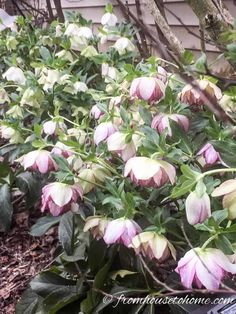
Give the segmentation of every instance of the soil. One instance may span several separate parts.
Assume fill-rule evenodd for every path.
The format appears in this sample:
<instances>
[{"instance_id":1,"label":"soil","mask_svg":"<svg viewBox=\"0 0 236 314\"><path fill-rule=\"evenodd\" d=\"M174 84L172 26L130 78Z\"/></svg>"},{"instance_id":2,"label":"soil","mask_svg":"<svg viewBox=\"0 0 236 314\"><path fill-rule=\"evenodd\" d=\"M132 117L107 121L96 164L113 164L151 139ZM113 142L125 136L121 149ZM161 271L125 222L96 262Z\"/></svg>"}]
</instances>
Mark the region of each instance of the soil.
<instances>
[{"instance_id":1,"label":"soil","mask_svg":"<svg viewBox=\"0 0 236 314\"><path fill-rule=\"evenodd\" d=\"M6 234L0 233L0 314L11 314L15 313L15 307L21 295L26 288L30 280L43 269L47 268L51 263L53 259L53 254L55 250L57 241L57 237L55 229L48 233L44 236L39 238L33 237L29 235L30 228L40 216L40 212L35 212L30 214L26 211L22 211L14 214L12 226L11 230Z\"/></svg>"}]
</instances>

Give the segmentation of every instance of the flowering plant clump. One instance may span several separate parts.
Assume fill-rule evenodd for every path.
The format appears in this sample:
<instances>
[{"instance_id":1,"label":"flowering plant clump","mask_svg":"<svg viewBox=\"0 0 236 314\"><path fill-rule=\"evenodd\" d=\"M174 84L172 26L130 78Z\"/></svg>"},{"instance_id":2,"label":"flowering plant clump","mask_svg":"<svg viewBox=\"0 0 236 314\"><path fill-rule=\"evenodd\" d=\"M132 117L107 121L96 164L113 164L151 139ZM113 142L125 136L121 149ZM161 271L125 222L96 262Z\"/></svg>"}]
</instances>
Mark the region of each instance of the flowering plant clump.
<instances>
[{"instance_id":1,"label":"flowering plant clump","mask_svg":"<svg viewBox=\"0 0 236 314\"><path fill-rule=\"evenodd\" d=\"M112 308L111 302L121 293L141 297L154 293L160 295L194 289L225 290L236 271L235 259L236 225L236 159L235 127L219 120L206 104L206 93L210 94L212 101L220 101L226 95L232 103L235 96L235 87L221 88L216 79L202 74L193 86L174 73L171 63L157 57L141 60L133 38L134 30L127 24L120 24L112 11L112 5L108 5L101 22L102 27L95 33L90 24L80 16L71 15L65 23L53 22L48 29L32 29L28 20L17 18L17 31L6 29L0 33L1 64L0 103L1 170L0 175L0 224L4 231L9 230L14 209L11 200L11 191L20 191L28 208L41 211L42 216L31 229L31 236L41 236L54 226L58 226L59 245L54 264L31 281L29 290L23 297L19 307L30 302L36 312L55 313L62 311L70 313L97 313L107 307L109 312ZM184 62L187 69L199 66L200 61L195 62L189 53ZM102 299L104 294L112 297L110 302L103 303ZM14 47L7 46L10 37L14 37ZM232 106L230 114L233 120Z\"/></svg>"}]
</instances>

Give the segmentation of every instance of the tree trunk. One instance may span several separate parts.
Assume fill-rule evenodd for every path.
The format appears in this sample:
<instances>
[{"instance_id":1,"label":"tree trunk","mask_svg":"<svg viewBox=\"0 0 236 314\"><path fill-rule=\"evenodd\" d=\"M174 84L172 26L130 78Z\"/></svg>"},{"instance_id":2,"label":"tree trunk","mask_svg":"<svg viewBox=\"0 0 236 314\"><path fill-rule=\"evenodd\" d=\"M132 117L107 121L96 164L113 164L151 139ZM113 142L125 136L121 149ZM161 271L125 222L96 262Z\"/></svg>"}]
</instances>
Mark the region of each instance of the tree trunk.
<instances>
[{"instance_id":1,"label":"tree trunk","mask_svg":"<svg viewBox=\"0 0 236 314\"><path fill-rule=\"evenodd\" d=\"M5 10L9 15L15 15L14 5L13 4L11 0L8 0L4 2Z\"/></svg>"},{"instance_id":2,"label":"tree trunk","mask_svg":"<svg viewBox=\"0 0 236 314\"><path fill-rule=\"evenodd\" d=\"M181 57L184 52L184 48L179 40L173 32L163 16L162 15L158 7L155 2L155 0L147 0L146 3L150 11L153 16L156 23L161 31L163 35L166 39L168 43L169 48L179 57Z\"/></svg>"},{"instance_id":3,"label":"tree trunk","mask_svg":"<svg viewBox=\"0 0 236 314\"><path fill-rule=\"evenodd\" d=\"M64 20L64 16L61 4L61 0L54 0L55 7L57 12L57 16L58 16L60 22L64 22L65 18Z\"/></svg>"},{"instance_id":4,"label":"tree trunk","mask_svg":"<svg viewBox=\"0 0 236 314\"><path fill-rule=\"evenodd\" d=\"M230 14L226 7L221 5L218 1L216 5L213 0L187 0L188 4L189 4L196 15L199 19L199 23L203 26L211 39L215 42L216 46L221 47L222 42L221 41L221 35L232 28L231 23L233 19Z\"/></svg>"}]
</instances>

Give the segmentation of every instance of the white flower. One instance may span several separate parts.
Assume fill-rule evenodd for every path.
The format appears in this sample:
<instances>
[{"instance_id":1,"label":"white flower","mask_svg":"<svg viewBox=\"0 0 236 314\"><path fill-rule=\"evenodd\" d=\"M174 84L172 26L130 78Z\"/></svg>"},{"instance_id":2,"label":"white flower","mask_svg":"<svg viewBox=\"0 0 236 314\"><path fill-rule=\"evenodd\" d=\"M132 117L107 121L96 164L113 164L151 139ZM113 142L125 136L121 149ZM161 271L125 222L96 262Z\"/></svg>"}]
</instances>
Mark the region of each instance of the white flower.
<instances>
[{"instance_id":1,"label":"white flower","mask_svg":"<svg viewBox=\"0 0 236 314\"><path fill-rule=\"evenodd\" d=\"M109 66L107 63L103 63L102 66L102 70L101 72L102 76L107 77L108 77L113 80L116 80L118 72L118 70L114 67Z\"/></svg>"},{"instance_id":2,"label":"white flower","mask_svg":"<svg viewBox=\"0 0 236 314\"><path fill-rule=\"evenodd\" d=\"M24 73L20 68L12 66L2 75L4 79L6 79L8 81L12 81L18 84L24 85L26 81L26 79Z\"/></svg>"},{"instance_id":3,"label":"white flower","mask_svg":"<svg viewBox=\"0 0 236 314\"><path fill-rule=\"evenodd\" d=\"M134 45L129 39L125 37L120 37L122 38L119 38L113 46L117 51L120 55L122 55L128 52L134 52L136 49Z\"/></svg>"},{"instance_id":4,"label":"white flower","mask_svg":"<svg viewBox=\"0 0 236 314\"><path fill-rule=\"evenodd\" d=\"M72 54L68 51L66 50L63 50L59 51L57 54L56 52L56 57L61 58L63 60L69 61L72 62L74 61L73 58Z\"/></svg>"},{"instance_id":5,"label":"white flower","mask_svg":"<svg viewBox=\"0 0 236 314\"><path fill-rule=\"evenodd\" d=\"M53 70L45 68L43 68L41 72L41 75L38 81L38 83L44 85L43 88L46 92L47 91L53 88L54 84L60 80L60 74L58 70Z\"/></svg>"},{"instance_id":6,"label":"white flower","mask_svg":"<svg viewBox=\"0 0 236 314\"><path fill-rule=\"evenodd\" d=\"M117 16L112 13L108 13L108 12L104 14L101 19L101 23L102 25L106 25L110 27L114 27L118 21Z\"/></svg>"}]
</instances>

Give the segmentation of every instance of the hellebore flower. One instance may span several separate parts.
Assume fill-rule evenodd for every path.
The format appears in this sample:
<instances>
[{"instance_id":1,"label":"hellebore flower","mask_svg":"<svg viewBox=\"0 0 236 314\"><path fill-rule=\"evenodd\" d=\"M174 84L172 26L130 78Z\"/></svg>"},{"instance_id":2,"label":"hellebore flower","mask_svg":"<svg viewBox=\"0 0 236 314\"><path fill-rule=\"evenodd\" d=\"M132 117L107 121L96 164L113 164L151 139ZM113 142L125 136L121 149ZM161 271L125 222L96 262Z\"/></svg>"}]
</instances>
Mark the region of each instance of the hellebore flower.
<instances>
[{"instance_id":1,"label":"hellebore flower","mask_svg":"<svg viewBox=\"0 0 236 314\"><path fill-rule=\"evenodd\" d=\"M161 134L166 129L168 129L168 135L171 136L172 136L172 132L170 124L170 120L174 120L175 121L183 128L185 132L187 132L189 128L189 120L186 116L178 114L169 114L169 115L161 113L155 116L152 121L151 127L155 129Z\"/></svg>"},{"instance_id":2,"label":"hellebore flower","mask_svg":"<svg viewBox=\"0 0 236 314\"><path fill-rule=\"evenodd\" d=\"M24 168L24 170L29 169L36 171L37 169L40 173L44 174L52 170L55 171L59 168L58 167L56 163L53 159L50 152L49 152L45 150L36 150L28 153L23 156L22 157L21 165L22 164Z\"/></svg>"},{"instance_id":3,"label":"hellebore flower","mask_svg":"<svg viewBox=\"0 0 236 314\"><path fill-rule=\"evenodd\" d=\"M120 218L108 222L105 232L105 233L103 238L106 244L121 243L128 247L131 242L133 237L137 234L141 232L141 228L140 227L134 220L124 218Z\"/></svg>"},{"instance_id":4,"label":"hellebore flower","mask_svg":"<svg viewBox=\"0 0 236 314\"><path fill-rule=\"evenodd\" d=\"M84 232L90 231L95 239L97 240L102 239L105 233L105 230L110 219L109 219L105 217L97 216L92 216L87 218L83 229Z\"/></svg>"},{"instance_id":5,"label":"hellebore flower","mask_svg":"<svg viewBox=\"0 0 236 314\"><path fill-rule=\"evenodd\" d=\"M116 80L118 72L118 70L114 67L108 65L107 63L103 63L102 65L102 69L101 73L103 77L107 77L113 80Z\"/></svg>"},{"instance_id":6,"label":"hellebore flower","mask_svg":"<svg viewBox=\"0 0 236 314\"><path fill-rule=\"evenodd\" d=\"M167 259L170 255L170 253L175 260L176 258L176 251L174 247L167 239L167 238L153 231L145 231L141 233L140 233L133 238L131 243L129 247L131 247L135 250L136 254L140 254L141 253L145 256L146 256L150 259L156 259L160 262L161 262Z\"/></svg>"},{"instance_id":7,"label":"hellebore flower","mask_svg":"<svg viewBox=\"0 0 236 314\"><path fill-rule=\"evenodd\" d=\"M134 79L131 84L130 91L130 96L133 98L137 97L137 98L150 102L150 103L159 101L164 98L166 86L164 84L161 80L154 77L140 77Z\"/></svg>"},{"instance_id":8,"label":"hellebore flower","mask_svg":"<svg viewBox=\"0 0 236 314\"><path fill-rule=\"evenodd\" d=\"M155 76L165 84L167 82L168 78L168 74L167 72L163 67L159 66L157 68L157 73L159 73Z\"/></svg>"},{"instance_id":9,"label":"hellebore flower","mask_svg":"<svg viewBox=\"0 0 236 314\"><path fill-rule=\"evenodd\" d=\"M135 46L129 39L125 37L122 37L118 39L113 46L115 50L120 54L118 55L123 55L128 52L132 52L136 51L136 47Z\"/></svg>"},{"instance_id":10,"label":"hellebore flower","mask_svg":"<svg viewBox=\"0 0 236 314\"><path fill-rule=\"evenodd\" d=\"M189 224L193 225L204 222L207 218L211 216L211 208L210 199L207 193L205 192L200 197L196 191L190 193L186 199L185 205L187 220Z\"/></svg>"},{"instance_id":11,"label":"hellebore flower","mask_svg":"<svg viewBox=\"0 0 236 314\"><path fill-rule=\"evenodd\" d=\"M179 95L180 99L181 102L186 103L190 105L196 105L200 106L205 104L205 100L196 88L194 88L191 84L187 84L183 89ZM222 93L220 89L216 85L205 79L201 80L198 80L197 83L199 87L199 89L206 93L210 95L213 100L218 101L222 98Z\"/></svg>"},{"instance_id":12,"label":"hellebore flower","mask_svg":"<svg viewBox=\"0 0 236 314\"><path fill-rule=\"evenodd\" d=\"M227 257L221 250L212 248L208 248L204 249L200 248L196 248L189 251L181 258L175 271L180 275L183 286L187 288L192 288L192 284L195 284L199 289L204 286L206 289L215 290L219 288L221 281L225 276L228 272L234 274L236 273L236 265L231 263Z\"/></svg>"},{"instance_id":13,"label":"hellebore flower","mask_svg":"<svg viewBox=\"0 0 236 314\"><path fill-rule=\"evenodd\" d=\"M111 135L115 132L117 131L117 127L111 122L104 122L100 124L96 127L94 134L94 141L97 146L100 142L104 141Z\"/></svg>"},{"instance_id":14,"label":"hellebore flower","mask_svg":"<svg viewBox=\"0 0 236 314\"><path fill-rule=\"evenodd\" d=\"M92 163L87 165L87 168L82 169L80 173L79 172L78 180L83 189L84 193L85 194L86 194L92 190L96 185L96 183L100 183L104 182L107 177L112 175L110 173L106 168L103 167L103 166L96 164Z\"/></svg>"},{"instance_id":15,"label":"hellebore flower","mask_svg":"<svg viewBox=\"0 0 236 314\"><path fill-rule=\"evenodd\" d=\"M153 187L160 187L169 182L173 185L175 181L176 173L174 166L163 160L156 160L146 157L134 157L129 159L125 166L124 175L126 178L129 174L131 180L135 183L142 186Z\"/></svg>"},{"instance_id":16,"label":"hellebore flower","mask_svg":"<svg viewBox=\"0 0 236 314\"><path fill-rule=\"evenodd\" d=\"M16 67L12 66L14 67L11 67L1 76L8 81L13 81L14 83L24 85L26 81L26 79L24 73L20 68Z\"/></svg>"},{"instance_id":17,"label":"hellebore flower","mask_svg":"<svg viewBox=\"0 0 236 314\"><path fill-rule=\"evenodd\" d=\"M1 125L0 128L0 134L1 138L3 138L10 141L9 142L9 143L14 144L22 143L23 141L22 137L21 136L19 131L9 126L5 125Z\"/></svg>"},{"instance_id":18,"label":"hellebore flower","mask_svg":"<svg viewBox=\"0 0 236 314\"><path fill-rule=\"evenodd\" d=\"M82 199L83 195L83 191L81 187L78 183L73 185L70 185L58 182L54 182L47 185L42 189L42 204L41 211L44 212L47 210L54 216L58 216L72 209L73 205L76 203L79 198Z\"/></svg>"},{"instance_id":19,"label":"hellebore flower","mask_svg":"<svg viewBox=\"0 0 236 314\"><path fill-rule=\"evenodd\" d=\"M236 219L236 179L232 179L224 182L211 193L212 197L223 196L223 207L228 209L228 218L231 220Z\"/></svg>"},{"instance_id":20,"label":"hellebore flower","mask_svg":"<svg viewBox=\"0 0 236 314\"><path fill-rule=\"evenodd\" d=\"M90 111L90 117L92 117L97 120L104 114L99 108L97 105L93 105L93 106Z\"/></svg>"},{"instance_id":21,"label":"hellebore flower","mask_svg":"<svg viewBox=\"0 0 236 314\"><path fill-rule=\"evenodd\" d=\"M43 90L48 91L52 89L54 85L60 81L60 72L57 70L48 69L44 67L41 71L40 76L39 80L38 78L38 82L40 85L44 85L43 88Z\"/></svg>"},{"instance_id":22,"label":"hellebore flower","mask_svg":"<svg viewBox=\"0 0 236 314\"><path fill-rule=\"evenodd\" d=\"M132 137L129 142L126 141L127 135L126 133L116 132L110 136L107 140L107 146L109 151L111 152L115 152L124 160L122 161L126 161L132 157L136 154L137 147L139 146L140 139L140 135L133 134Z\"/></svg>"},{"instance_id":23,"label":"hellebore flower","mask_svg":"<svg viewBox=\"0 0 236 314\"><path fill-rule=\"evenodd\" d=\"M34 108L40 108L42 103L44 99L44 94L41 89L37 88L28 87L24 92L21 99L20 104L22 106L26 105L30 106Z\"/></svg>"},{"instance_id":24,"label":"hellebore flower","mask_svg":"<svg viewBox=\"0 0 236 314\"><path fill-rule=\"evenodd\" d=\"M57 128L61 130L62 131L66 131L66 125L62 122L57 122L50 120L51 121L47 121L43 123L43 132L48 135L55 135L57 130Z\"/></svg>"},{"instance_id":25,"label":"hellebore flower","mask_svg":"<svg viewBox=\"0 0 236 314\"><path fill-rule=\"evenodd\" d=\"M2 104L9 103L11 102L9 97L8 94L4 88L0 88L0 105Z\"/></svg>"},{"instance_id":26,"label":"hellebore flower","mask_svg":"<svg viewBox=\"0 0 236 314\"><path fill-rule=\"evenodd\" d=\"M60 142L57 142L51 152L53 154L63 156L65 158L67 158L73 155L74 153L70 147Z\"/></svg>"},{"instance_id":27,"label":"hellebore flower","mask_svg":"<svg viewBox=\"0 0 236 314\"><path fill-rule=\"evenodd\" d=\"M204 158L206 165L212 165L220 161L220 154L215 150L213 145L209 143L206 143L202 148L197 154L197 155L201 155Z\"/></svg>"},{"instance_id":28,"label":"hellebore flower","mask_svg":"<svg viewBox=\"0 0 236 314\"><path fill-rule=\"evenodd\" d=\"M101 19L101 24L104 25L108 26L109 27L113 27L117 24L118 20L115 14L107 12L107 13L104 14Z\"/></svg>"}]
</instances>

